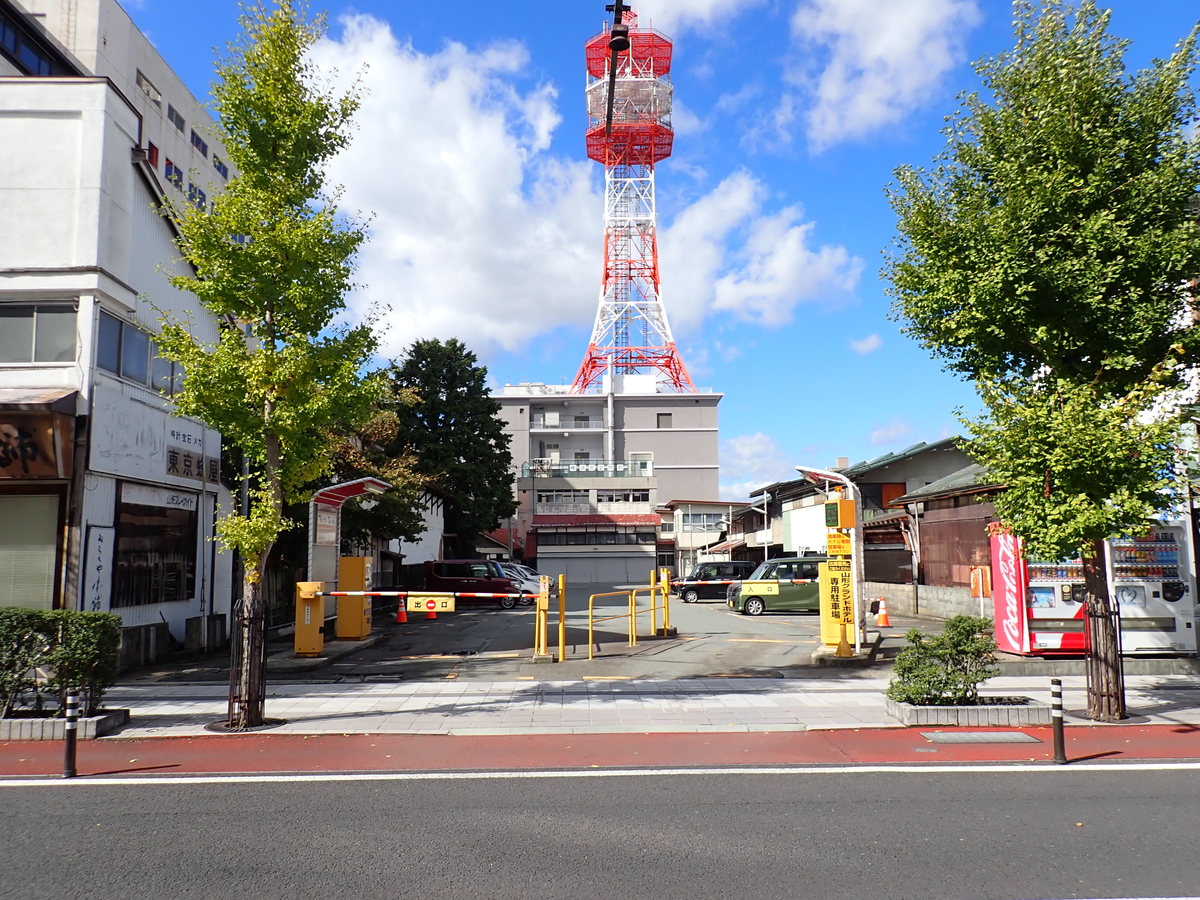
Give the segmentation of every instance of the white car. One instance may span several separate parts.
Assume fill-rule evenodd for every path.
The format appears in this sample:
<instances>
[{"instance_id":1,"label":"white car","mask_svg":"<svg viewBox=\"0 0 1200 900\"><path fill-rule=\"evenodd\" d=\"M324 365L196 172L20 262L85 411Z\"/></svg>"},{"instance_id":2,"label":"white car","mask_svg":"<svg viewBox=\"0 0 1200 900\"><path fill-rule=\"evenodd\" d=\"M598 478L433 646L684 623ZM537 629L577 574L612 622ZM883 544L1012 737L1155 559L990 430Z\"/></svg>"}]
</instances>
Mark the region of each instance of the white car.
<instances>
[{"instance_id":1,"label":"white car","mask_svg":"<svg viewBox=\"0 0 1200 900\"><path fill-rule=\"evenodd\" d=\"M517 583L523 595L526 595L528 599L522 599L526 603L531 603L540 591L540 574L529 567L521 564L508 562L498 563L506 574ZM557 596L557 585L551 580L551 596Z\"/></svg>"}]
</instances>

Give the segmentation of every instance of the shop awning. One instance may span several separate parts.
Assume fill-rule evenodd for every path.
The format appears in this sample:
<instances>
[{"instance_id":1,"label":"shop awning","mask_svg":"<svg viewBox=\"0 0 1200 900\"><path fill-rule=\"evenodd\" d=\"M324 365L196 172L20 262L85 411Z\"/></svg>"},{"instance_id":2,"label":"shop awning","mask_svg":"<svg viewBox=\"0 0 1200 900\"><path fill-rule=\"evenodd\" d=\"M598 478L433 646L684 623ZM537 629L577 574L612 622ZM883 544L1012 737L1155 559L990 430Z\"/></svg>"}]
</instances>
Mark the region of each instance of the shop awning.
<instances>
[{"instance_id":1,"label":"shop awning","mask_svg":"<svg viewBox=\"0 0 1200 900\"><path fill-rule=\"evenodd\" d=\"M707 553L722 553L731 552L738 549L744 548L747 543L743 540L728 540L717 544L702 548L700 548L700 552Z\"/></svg>"},{"instance_id":2,"label":"shop awning","mask_svg":"<svg viewBox=\"0 0 1200 900\"><path fill-rule=\"evenodd\" d=\"M630 525L637 526L660 526L662 521L661 516L654 514L612 514L610 515L535 515L532 524L534 528L545 527L586 526Z\"/></svg>"},{"instance_id":3,"label":"shop awning","mask_svg":"<svg viewBox=\"0 0 1200 900\"><path fill-rule=\"evenodd\" d=\"M43 411L47 410L72 415L76 414L76 391L71 389L62 389L0 388L0 410Z\"/></svg>"}]
</instances>

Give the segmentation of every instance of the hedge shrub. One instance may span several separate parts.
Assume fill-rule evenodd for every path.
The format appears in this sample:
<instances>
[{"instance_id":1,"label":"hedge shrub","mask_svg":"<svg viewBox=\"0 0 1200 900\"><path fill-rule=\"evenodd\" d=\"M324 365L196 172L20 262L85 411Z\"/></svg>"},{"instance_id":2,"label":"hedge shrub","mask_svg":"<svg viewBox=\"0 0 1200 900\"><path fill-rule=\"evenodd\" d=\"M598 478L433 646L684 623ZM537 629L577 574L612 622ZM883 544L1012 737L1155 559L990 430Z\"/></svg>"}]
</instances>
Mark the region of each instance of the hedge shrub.
<instances>
[{"instance_id":1,"label":"hedge shrub","mask_svg":"<svg viewBox=\"0 0 1200 900\"><path fill-rule=\"evenodd\" d=\"M115 683L118 670L122 620L115 614L63 610L45 611L14 607L1 607L0 616L0 717L9 717L21 705L43 710L47 699L54 698L58 712L62 710L65 691L73 686L79 690L83 715L93 715L100 707L105 691Z\"/></svg>"},{"instance_id":2,"label":"hedge shrub","mask_svg":"<svg viewBox=\"0 0 1200 900\"><path fill-rule=\"evenodd\" d=\"M918 705L975 705L978 701L978 688L982 682L999 674L995 656L996 644L989 631L992 626L992 619L962 615L947 620L941 635L931 637L913 629L907 633L908 645L897 655L893 677L887 690L887 695L891 700Z\"/></svg>"}]
</instances>

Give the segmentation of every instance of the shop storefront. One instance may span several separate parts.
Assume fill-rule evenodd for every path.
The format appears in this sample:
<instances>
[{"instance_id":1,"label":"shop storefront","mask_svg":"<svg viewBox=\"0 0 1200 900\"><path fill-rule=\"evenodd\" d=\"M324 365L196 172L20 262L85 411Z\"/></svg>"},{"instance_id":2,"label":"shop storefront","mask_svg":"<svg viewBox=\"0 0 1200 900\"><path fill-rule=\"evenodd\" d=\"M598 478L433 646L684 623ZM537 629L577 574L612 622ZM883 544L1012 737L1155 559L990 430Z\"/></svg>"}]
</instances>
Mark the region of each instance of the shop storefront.
<instances>
[{"instance_id":1,"label":"shop storefront","mask_svg":"<svg viewBox=\"0 0 1200 900\"><path fill-rule=\"evenodd\" d=\"M74 417L64 410L74 410L75 392L43 392L0 389L0 605L52 609L61 590L64 574L66 523L74 444Z\"/></svg>"}]
</instances>

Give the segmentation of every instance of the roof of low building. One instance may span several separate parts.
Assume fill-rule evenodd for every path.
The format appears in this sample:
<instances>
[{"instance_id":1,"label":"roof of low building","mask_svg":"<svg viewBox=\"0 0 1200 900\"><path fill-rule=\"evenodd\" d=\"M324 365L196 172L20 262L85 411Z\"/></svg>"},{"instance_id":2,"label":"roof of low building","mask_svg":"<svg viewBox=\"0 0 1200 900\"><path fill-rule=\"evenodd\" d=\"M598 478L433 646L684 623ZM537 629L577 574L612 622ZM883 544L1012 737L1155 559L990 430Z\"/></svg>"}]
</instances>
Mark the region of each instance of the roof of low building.
<instances>
[{"instance_id":1,"label":"roof of low building","mask_svg":"<svg viewBox=\"0 0 1200 900\"><path fill-rule=\"evenodd\" d=\"M606 525L648 525L657 526L661 524L661 517L656 514L611 514L609 515L534 515L532 524L534 527L589 526Z\"/></svg>"},{"instance_id":2,"label":"roof of low building","mask_svg":"<svg viewBox=\"0 0 1200 900\"><path fill-rule=\"evenodd\" d=\"M986 467L979 464L973 464L891 501L892 506L908 503L921 502L947 497L992 491L1005 487L994 478Z\"/></svg>"}]
</instances>

